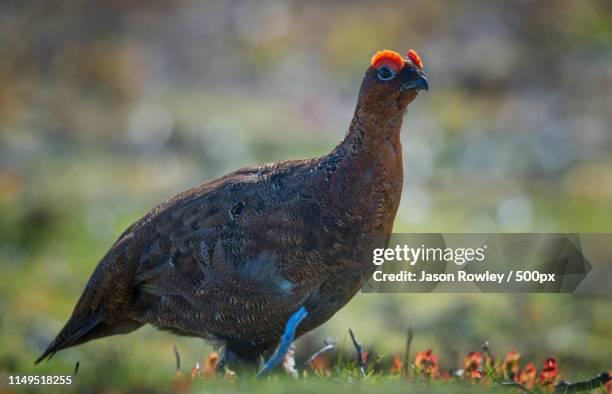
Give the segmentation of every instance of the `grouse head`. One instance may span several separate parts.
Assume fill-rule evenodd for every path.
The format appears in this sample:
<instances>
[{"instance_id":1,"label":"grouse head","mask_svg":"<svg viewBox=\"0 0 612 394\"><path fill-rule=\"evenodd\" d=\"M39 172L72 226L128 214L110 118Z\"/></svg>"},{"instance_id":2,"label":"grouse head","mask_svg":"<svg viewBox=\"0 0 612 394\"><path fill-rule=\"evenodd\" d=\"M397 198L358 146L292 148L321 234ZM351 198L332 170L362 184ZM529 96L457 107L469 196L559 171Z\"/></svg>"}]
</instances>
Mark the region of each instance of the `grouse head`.
<instances>
[{"instance_id":1,"label":"grouse head","mask_svg":"<svg viewBox=\"0 0 612 394\"><path fill-rule=\"evenodd\" d=\"M420 90L428 90L428 82L423 72L423 63L420 57L414 50L410 50L405 57L394 51L384 50L376 53L371 59L371 63L364 76L359 94L359 105L362 110L378 112L388 116L395 112L403 114L407 106L417 95Z\"/></svg>"}]
</instances>

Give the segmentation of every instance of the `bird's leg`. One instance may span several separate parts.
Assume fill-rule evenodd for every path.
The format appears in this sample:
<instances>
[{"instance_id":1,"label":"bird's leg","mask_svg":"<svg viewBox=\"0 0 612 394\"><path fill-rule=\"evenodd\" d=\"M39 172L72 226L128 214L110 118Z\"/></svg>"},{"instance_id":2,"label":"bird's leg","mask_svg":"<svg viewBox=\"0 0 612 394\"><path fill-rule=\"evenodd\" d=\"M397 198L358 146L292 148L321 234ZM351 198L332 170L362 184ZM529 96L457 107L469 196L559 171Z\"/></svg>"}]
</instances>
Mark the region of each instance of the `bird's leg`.
<instances>
[{"instance_id":1,"label":"bird's leg","mask_svg":"<svg viewBox=\"0 0 612 394\"><path fill-rule=\"evenodd\" d=\"M294 339L299 324L307 317L308 313L305 307L303 306L291 316L287 323L284 333L276 350L272 357L267 361L257 375L259 377L263 376L272 371L276 366L282 362Z\"/></svg>"}]
</instances>

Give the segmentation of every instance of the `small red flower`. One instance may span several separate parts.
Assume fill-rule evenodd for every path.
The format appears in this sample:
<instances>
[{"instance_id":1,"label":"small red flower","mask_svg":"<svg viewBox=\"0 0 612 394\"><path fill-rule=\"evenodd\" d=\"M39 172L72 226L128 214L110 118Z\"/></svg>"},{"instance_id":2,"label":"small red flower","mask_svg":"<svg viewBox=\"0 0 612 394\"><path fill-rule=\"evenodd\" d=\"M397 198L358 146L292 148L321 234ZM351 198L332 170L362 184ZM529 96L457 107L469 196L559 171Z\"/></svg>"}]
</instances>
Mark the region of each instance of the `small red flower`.
<instances>
[{"instance_id":1,"label":"small red flower","mask_svg":"<svg viewBox=\"0 0 612 394\"><path fill-rule=\"evenodd\" d=\"M329 360L323 355L319 355L310 362L310 367L314 370L315 374L321 377L326 376L331 373L330 364Z\"/></svg>"},{"instance_id":2,"label":"small red flower","mask_svg":"<svg viewBox=\"0 0 612 394\"><path fill-rule=\"evenodd\" d=\"M369 354L367 351L363 351L361 354L361 362L363 366L367 365Z\"/></svg>"},{"instance_id":3,"label":"small red flower","mask_svg":"<svg viewBox=\"0 0 612 394\"><path fill-rule=\"evenodd\" d=\"M191 374L191 378L193 379L202 375L202 371L201 371L199 362L197 362L195 366L195 367L192 368Z\"/></svg>"},{"instance_id":4,"label":"small red flower","mask_svg":"<svg viewBox=\"0 0 612 394\"><path fill-rule=\"evenodd\" d=\"M554 385L557 377L558 372L557 361L553 358L549 358L545 360L545 361L542 369L540 373L540 383L545 386Z\"/></svg>"},{"instance_id":5,"label":"small red flower","mask_svg":"<svg viewBox=\"0 0 612 394\"><path fill-rule=\"evenodd\" d=\"M466 375L470 380L474 380L482 378L482 368L483 356L481 352L470 352L464 359L464 370Z\"/></svg>"},{"instance_id":6,"label":"small red flower","mask_svg":"<svg viewBox=\"0 0 612 394\"><path fill-rule=\"evenodd\" d=\"M419 352L415 359L415 363L417 370L425 375L430 377L435 378L439 376L439 366L437 357L433 353L431 349L427 349L429 350Z\"/></svg>"},{"instance_id":7,"label":"small red flower","mask_svg":"<svg viewBox=\"0 0 612 394\"><path fill-rule=\"evenodd\" d=\"M204 367L202 370L202 375L206 377L214 377L216 373L217 366L218 360L219 362L219 357L218 353L213 351L209 355L207 359L206 359L204 363Z\"/></svg>"},{"instance_id":8,"label":"small red flower","mask_svg":"<svg viewBox=\"0 0 612 394\"><path fill-rule=\"evenodd\" d=\"M519 374L519 383L531 389L535 384L537 372L536 368L534 364L530 362L525 367Z\"/></svg>"},{"instance_id":9,"label":"small red flower","mask_svg":"<svg viewBox=\"0 0 612 394\"><path fill-rule=\"evenodd\" d=\"M186 374L180 371L176 371L175 379L173 383L173 393L187 393L191 392L191 381Z\"/></svg>"},{"instance_id":10,"label":"small red flower","mask_svg":"<svg viewBox=\"0 0 612 394\"><path fill-rule=\"evenodd\" d=\"M402 361L399 356L395 355L392 359L392 365L390 371L391 374L400 374L402 371L404 367L404 363Z\"/></svg>"},{"instance_id":11,"label":"small red flower","mask_svg":"<svg viewBox=\"0 0 612 394\"><path fill-rule=\"evenodd\" d=\"M510 351L506 356L503 365L503 370L506 377L507 378L513 381L518 381L519 379L520 366L519 363L521 358L520 354L515 351Z\"/></svg>"}]
</instances>

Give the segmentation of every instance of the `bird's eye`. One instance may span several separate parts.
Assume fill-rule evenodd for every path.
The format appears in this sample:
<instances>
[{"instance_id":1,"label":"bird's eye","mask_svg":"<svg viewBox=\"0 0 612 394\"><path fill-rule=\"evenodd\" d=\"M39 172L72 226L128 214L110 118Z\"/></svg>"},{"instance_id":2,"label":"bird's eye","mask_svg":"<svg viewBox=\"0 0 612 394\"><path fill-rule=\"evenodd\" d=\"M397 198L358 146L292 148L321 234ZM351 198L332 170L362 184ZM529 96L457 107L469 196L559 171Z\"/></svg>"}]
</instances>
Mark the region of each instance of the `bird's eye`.
<instances>
[{"instance_id":1,"label":"bird's eye","mask_svg":"<svg viewBox=\"0 0 612 394\"><path fill-rule=\"evenodd\" d=\"M382 80L384 81L389 80L394 78L396 74L393 70L386 66L382 66L382 67L378 69L378 74L377 72L378 79Z\"/></svg>"}]
</instances>

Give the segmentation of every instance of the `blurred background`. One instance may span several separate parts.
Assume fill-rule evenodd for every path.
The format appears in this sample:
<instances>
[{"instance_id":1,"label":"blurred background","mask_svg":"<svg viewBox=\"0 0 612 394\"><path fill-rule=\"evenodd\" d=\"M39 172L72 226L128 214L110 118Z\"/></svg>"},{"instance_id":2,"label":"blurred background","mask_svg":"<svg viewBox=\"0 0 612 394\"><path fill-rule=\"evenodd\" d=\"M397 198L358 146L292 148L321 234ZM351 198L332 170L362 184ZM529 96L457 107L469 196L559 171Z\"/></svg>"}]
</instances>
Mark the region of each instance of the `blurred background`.
<instances>
[{"instance_id":1,"label":"blurred background","mask_svg":"<svg viewBox=\"0 0 612 394\"><path fill-rule=\"evenodd\" d=\"M422 57L431 86L410 107L403 125L405 184L395 232L612 232L612 3L608 1L386 1L216 1L160 1L100 0L27 2L5 0L0 7L0 371L66 373L81 360L81 381L127 384L165 380L174 374L173 344L177 345L186 366L202 359L211 348L199 339L180 338L146 327L128 336L102 340L63 352L35 369L32 363L65 322L95 265L122 230L159 202L191 186L244 165L323 155L344 135L352 115L362 75L375 51L386 48L404 52L414 47ZM557 357L564 378L584 378L612 367L612 309L610 296L532 295L361 294L324 326L299 341L298 355L305 358L329 335L342 341L351 326L365 345L383 354L402 353L407 326L417 329L413 349L434 348L444 368L459 365L461 356L487 340L499 355L514 349L540 365L545 356Z\"/></svg>"}]
</instances>

